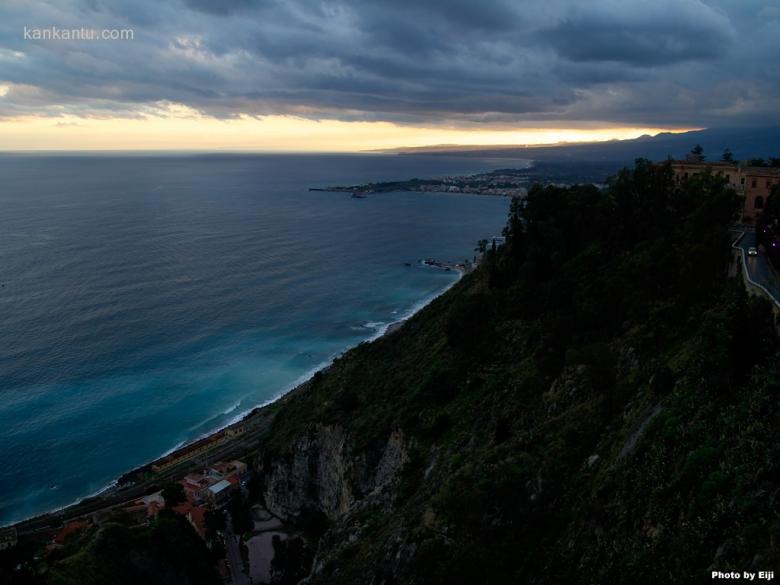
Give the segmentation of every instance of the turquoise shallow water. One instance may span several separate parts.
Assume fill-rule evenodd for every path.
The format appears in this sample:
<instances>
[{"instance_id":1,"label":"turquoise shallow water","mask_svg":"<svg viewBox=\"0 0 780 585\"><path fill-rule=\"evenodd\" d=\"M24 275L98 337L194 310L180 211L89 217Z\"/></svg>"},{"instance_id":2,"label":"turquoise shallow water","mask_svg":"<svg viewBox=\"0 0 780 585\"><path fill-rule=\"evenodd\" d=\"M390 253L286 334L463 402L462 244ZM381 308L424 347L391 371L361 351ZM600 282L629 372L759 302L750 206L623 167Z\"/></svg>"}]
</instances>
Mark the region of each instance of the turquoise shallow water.
<instances>
[{"instance_id":1,"label":"turquoise shallow water","mask_svg":"<svg viewBox=\"0 0 780 585\"><path fill-rule=\"evenodd\" d=\"M452 284L457 275L417 265L421 257L458 261L470 257L477 239L500 234L508 207L507 199L463 195L392 193L355 200L343 194L308 192L310 186L476 172L508 163L437 157L263 155L183 156L0 156L0 491L0 525L59 507L99 490L125 471L225 424L257 405L269 401L349 347L376 334Z\"/></svg>"}]
</instances>

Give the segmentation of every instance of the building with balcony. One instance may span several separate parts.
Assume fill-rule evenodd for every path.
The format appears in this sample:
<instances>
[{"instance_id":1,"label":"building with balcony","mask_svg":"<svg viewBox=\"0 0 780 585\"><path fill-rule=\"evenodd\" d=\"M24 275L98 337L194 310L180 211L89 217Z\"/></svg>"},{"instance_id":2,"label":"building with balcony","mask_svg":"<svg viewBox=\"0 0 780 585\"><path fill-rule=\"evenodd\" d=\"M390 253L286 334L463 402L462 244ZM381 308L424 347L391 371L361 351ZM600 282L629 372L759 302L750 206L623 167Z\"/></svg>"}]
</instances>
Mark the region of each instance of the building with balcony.
<instances>
[{"instance_id":1,"label":"building with balcony","mask_svg":"<svg viewBox=\"0 0 780 585\"><path fill-rule=\"evenodd\" d=\"M707 171L725 177L728 182L744 200L741 216L741 221L753 224L764 208L774 185L780 184L780 168L772 167L759 167L744 165L733 162L706 162L696 156L688 156L685 161L672 161L671 165L674 172L674 180L676 185L682 185L696 174Z\"/></svg>"}]
</instances>

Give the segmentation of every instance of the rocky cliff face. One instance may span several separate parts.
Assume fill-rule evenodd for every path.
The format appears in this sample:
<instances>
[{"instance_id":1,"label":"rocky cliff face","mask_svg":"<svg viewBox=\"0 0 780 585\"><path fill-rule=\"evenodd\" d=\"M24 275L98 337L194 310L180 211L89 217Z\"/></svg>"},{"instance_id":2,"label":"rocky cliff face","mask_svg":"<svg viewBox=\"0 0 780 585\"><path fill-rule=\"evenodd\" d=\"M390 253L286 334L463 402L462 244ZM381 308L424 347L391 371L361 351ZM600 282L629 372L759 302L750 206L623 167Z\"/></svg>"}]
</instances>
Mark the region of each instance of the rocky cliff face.
<instances>
[{"instance_id":1,"label":"rocky cliff face","mask_svg":"<svg viewBox=\"0 0 780 585\"><path fill-rule=\"evenodd\" d=\"M329 521L327 531L316 544L318 551L307 583L320 583L324 568L332 568L333 561L366 533L366 514L379 508L385 514L392 510L403 471L409 461L411 445L401 430L392 431L384 442L372 448L356 449L353 441L341 426L319 424L292 443L288 452L263 463L264 495L267 508L280 517L291 520L313 513L324 515ZM405 564L407 555L397 554L395 544L392 551L381 550L381 555L396 557L396 564Z\"/></svg>"},{"instance_id":2,"label":"rocky cliff face","mask_svg":"<svg viewBox=\"0 0 780 585\"><path fill-rule=\"evenodd\" d=\"M265 501L269 510L283 518L292 518L301 514L304 510L313 509L323 513L329 520L339 520L360 507L379 501L391 502L393 489L398 483L402 469L409 459L408 446L403 433L399 430L393 431L379 450L356 452L344 430L341 426L318 425L293 443L289 451L280 458L267 462L263 471L265 480Z\"/></svg>"}]
</instances>

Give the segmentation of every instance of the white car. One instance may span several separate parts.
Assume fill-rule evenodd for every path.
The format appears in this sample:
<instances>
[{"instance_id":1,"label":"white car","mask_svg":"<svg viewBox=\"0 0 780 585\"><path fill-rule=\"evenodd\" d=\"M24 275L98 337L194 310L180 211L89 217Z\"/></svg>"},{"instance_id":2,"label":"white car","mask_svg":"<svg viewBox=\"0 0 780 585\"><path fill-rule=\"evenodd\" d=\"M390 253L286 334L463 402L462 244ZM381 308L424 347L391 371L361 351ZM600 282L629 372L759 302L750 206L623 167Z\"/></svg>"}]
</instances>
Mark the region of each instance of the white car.
<instances>
[{"instance_id":1,"label":"white car","mask_svg":"<svg viewBox=\"0 0 780 585\"><path fill-rule=\"evenodd\" d=\"M758 251L756 247L751 247L753 246L749 247L747 252L748 256L758 256Z\"/></svg>"}]
</instances>

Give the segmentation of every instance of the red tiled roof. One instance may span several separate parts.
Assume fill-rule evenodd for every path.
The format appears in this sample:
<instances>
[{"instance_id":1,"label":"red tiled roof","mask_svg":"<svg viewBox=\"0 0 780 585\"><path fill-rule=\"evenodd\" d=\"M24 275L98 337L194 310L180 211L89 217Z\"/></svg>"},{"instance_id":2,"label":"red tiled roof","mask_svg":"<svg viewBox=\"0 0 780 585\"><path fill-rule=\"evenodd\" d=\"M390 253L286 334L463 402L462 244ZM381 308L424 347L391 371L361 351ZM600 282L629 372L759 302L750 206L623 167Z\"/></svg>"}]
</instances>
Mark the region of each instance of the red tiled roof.
<instances>
[{"instance_id":1,"label":"red tiled roof","mask_svg":"<svg viewBox=\"0 0 780 585\"><path fill-rule=\"evenodd\" d=\"M195 506L191 509L187 515L189 520L201 537L205 537L206 532L205 519L205 514L206 510L204 508Z\"/></svg>"},{"instance_id":2,"label":"red tiled roof","mask_svg":"<svg viewBox=\"0 0 780 585\"><path fill-rule=\"evenodd\" d=\"M147 507L147 515L151 517L157 517L160 510L165 507L156 502L150 502Z\"/></svg>"},{"instance_id":3,"label":"red tiled roof","mask_svg":"<svg viewBox=\"0 0 780 585\"><path fill-rule=\"evenodd\" d=\"M54 543L60 545L64 544L66 538L72 534L79 532L89 527L90 523L86 521L73 521L64 526L57 534L54 539Z\"/></svg>"}]
</instances>

